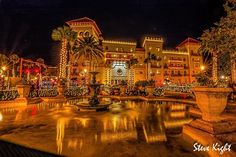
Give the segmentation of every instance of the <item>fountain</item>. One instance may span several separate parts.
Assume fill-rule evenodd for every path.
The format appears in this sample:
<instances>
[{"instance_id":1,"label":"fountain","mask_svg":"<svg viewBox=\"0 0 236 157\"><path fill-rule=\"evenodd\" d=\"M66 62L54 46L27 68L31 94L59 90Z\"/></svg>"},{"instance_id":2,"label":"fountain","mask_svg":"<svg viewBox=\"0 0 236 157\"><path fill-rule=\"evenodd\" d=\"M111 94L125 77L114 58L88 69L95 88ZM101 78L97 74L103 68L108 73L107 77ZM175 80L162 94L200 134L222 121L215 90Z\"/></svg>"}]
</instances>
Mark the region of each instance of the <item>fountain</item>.
<instances>
[{"instance_id":1,"label":"fountain","mask_svg":"<svg viewBox=\"0 0 236 157\"><path fill-rule=\"evenodd\" d=\"M100 102L97 96L98 96L98 91L100 87L102 84L97 83L96 80L96 75L100 72L96 72L94 71L89 73L92 75L92 81L90 85L89 85L92 89L92 96L93 97L89 98L89 102L80 102L76 104L74 104L78 107L79 111L104 111L108 110L108 108L111 103L112 102Z\"/></svg>"}]
</instances>

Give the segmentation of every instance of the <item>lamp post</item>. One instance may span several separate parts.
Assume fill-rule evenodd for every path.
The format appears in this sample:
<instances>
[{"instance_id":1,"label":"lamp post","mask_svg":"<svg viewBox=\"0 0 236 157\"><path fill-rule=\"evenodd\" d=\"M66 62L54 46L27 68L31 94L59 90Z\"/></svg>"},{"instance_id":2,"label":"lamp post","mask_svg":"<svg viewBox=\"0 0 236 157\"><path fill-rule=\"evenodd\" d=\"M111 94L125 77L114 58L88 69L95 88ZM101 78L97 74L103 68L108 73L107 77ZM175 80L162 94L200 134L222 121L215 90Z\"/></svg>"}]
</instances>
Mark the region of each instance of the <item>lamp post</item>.
<instances>
[{"instance_id":1,"label":"lamp post","mask_svg":"<svg viewBox=\"0 0 236 157\"><path fill-rule=\"evenodd\" d=\"M205 66L203 64L200 68L201 71L204 71L205 70Z\"/></svg>"}]
</instances>

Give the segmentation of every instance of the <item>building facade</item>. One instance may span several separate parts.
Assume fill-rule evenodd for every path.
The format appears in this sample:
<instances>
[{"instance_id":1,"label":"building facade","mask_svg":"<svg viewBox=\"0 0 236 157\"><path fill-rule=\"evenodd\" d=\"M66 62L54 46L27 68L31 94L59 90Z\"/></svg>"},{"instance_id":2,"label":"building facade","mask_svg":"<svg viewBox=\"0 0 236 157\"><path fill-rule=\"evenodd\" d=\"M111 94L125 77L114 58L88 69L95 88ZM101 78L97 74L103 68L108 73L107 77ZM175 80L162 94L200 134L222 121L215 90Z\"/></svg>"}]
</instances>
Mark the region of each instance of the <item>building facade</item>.
<instances>
[{"instance_id":1,"label":"building facade","mask_svg":"<svg viewBox=\"0 0 236 157\"><path fill-rule=\"evenodd\" d=\"M102 34L97 25L94 21L86 17L77 19L66 22L72 29L78 33L78 37L88 36L93 35L97 40L101 42L103 49L105 57L96 64L95 70L100 72L98 75L98 82L106 84L119 84L123 80L127 81L129 84L133 84L137 81L142 80L155 80L155 84L164 84L166 79L174 83L186 83L193 82L196 75L201 71L202 61L201 55L197 52L200 46L199 41L191 38L188 38L178 45L175 50L167 50L163 49L163 44L164 42L162 38L149 37L145 36L142 42L141 47L137 47L137 43L135 42L108 40L103 39ZM83 58L81 58L78 60L73 59L73 57L69 57L70 63L70 79L80 82L88 82L89 70L88 66L90 61ZM148 64L143 62L147 58L149 53L154 54L160 59L156 61L152 61ZM129 61L134 58L138 60L138 64L129 67Z\"/></svg>"}]
</instances>

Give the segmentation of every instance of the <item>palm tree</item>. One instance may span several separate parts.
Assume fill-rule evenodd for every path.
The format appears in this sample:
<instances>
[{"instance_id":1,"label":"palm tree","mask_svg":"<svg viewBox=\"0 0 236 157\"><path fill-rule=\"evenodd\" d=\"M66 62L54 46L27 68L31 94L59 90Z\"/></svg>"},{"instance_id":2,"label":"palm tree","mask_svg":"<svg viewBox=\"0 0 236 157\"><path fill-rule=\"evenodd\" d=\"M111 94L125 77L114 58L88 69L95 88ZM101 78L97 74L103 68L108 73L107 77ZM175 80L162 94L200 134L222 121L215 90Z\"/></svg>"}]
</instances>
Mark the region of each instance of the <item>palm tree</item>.
<instances>
[{"instance_id":1,"label":"palm tree","mask_svg":"<svg viewBox=\"0 0 236 157\"><path fill-rule=\"evenodd\" d=\"M232 65L231 70L232 82L236 84L236 72L235 68L236 64L235 62L236 56L236 44L235 46L236 40L235 34L236 32L236 10L235 12L236 4L236 0L226 0L226 4L224 4L224 8L226 13L226 16L221 18L219 22L215 23L215 26L210 29L206 30L205 30L200 39L201 39L201 43L200 52L204 54L205 53L211 53L212 55L212 73L213 81L217 83L217 68L217 55L218 57L220 53L228 53L230 54L230 58L231 64Z\"/></svg>"},{"instance_id":2,"label":"palm tree","mask_svg":"<svg viewBox=\"0 0 236 157\"><path fill-rule=\"evenodd\" d=\"M132 77L131 77L134 72L133 66L137 64L138 64L138 59L136 58L131 58L128 62L129 71L129 75L130 79L129 84L133 84L133 80Z\"/></svg>"},{"instance_id":3,"label":"palm tree","mask_svg":"<svg viewBox=\"0 0 236 157\"><path fill-rule=\"evenodd\" d=\"M60 55L59 72L59 78L66 78L66 67L68 58L68 54L72 53L72 48L77 38L77 33L73 31L70 27L66 26L62 26L64 27L58 27L58 28L53 30L51 36L54 41L60 41L62 43L61 48Z\"/></svg>"},{"instance_id":4,"label":"palm tree","mask_svg":"<svg viewBox=\"0 0 236 157\"><path fill-rule=\"evenodd\" d=\"M17 64L18 63L20 59L18 55L16 54L12 54L9 56L9 60L12 64L12 77L15 77L15 64Z\"/></svg>"},{"instance_id":5,"label":"palm tree","mask_svg":"<svg viewBox=\"0 0 236 157\"><path fill-rule=\"evenodd\" d=\"M151 62L154 61L159 61L160 59L160 57L157 57L156 54L148 52L148 55L146 59L145 57L144 63L147 64L147 80L150 80L150 76Z\"/></svg>"},{"instance_id":6,"label":"palm tree","mask_svg":"<svg viewBox=\"0 0 236 157\"><path fill-rule=\"evenodd\" d=\"M81 59L79 58L83 57L87 60L89 60L89 70L91 73L92 67L92 65L94 69L94 60L97 64L100 58L101 60L104 56L104 54L101 45L100 46L99 41L96 40L94 36L91 35L91 36L80 38L78 39L76 44L73 50L75 51L75 55L76 59Z\"/></svg>"},{"instance_id":7,"label":"palm tree","mask_svg":"<svg viewBox=\"0 0 236 157\"><path fill-rule=\"evenodd\" d=\"M134 58L130 59L129 63L128 61L129 68L131 68L135 65L138 64L138 59L137 58Z\"/></svg>"},{"instance_id":8,"label":"palm tree","mask_svg":"<svg viewBox=\"0 0 236 157\"><path fill-rule=\"evenodd\" d=\"M2 66L8 63L9 59L5 54L0 54L0 62L1 66Z\"/></svg>"}]
</instances>

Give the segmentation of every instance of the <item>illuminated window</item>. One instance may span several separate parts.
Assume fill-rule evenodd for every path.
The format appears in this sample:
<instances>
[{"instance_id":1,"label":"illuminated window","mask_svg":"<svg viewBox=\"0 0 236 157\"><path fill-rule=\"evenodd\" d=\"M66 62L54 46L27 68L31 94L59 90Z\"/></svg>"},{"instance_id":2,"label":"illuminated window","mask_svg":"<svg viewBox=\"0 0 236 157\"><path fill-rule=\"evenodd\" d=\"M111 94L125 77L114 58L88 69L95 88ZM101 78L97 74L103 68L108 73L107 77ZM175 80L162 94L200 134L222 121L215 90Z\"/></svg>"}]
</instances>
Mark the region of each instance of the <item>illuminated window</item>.
<instances>
[{"instance_id":1,"label":"illuminated window","mask_svg":"<svg viewBox=\"0 0 236 157\"><path fill-rule=\"evenodd\" d=\"M89 32L87 30L84 34L85 37L89 37Z\"/></svg>"},{"instance_id":2,"label":"illuminated window","mask_svg":"<svg viewBox=\"0 0 236 157\"><path fill-rule=\"evenodd\" d=\"M79 34L79 36L81 36L82 38L83 34L83 33L82 30Z\"/></svg>"}]
</instances>

